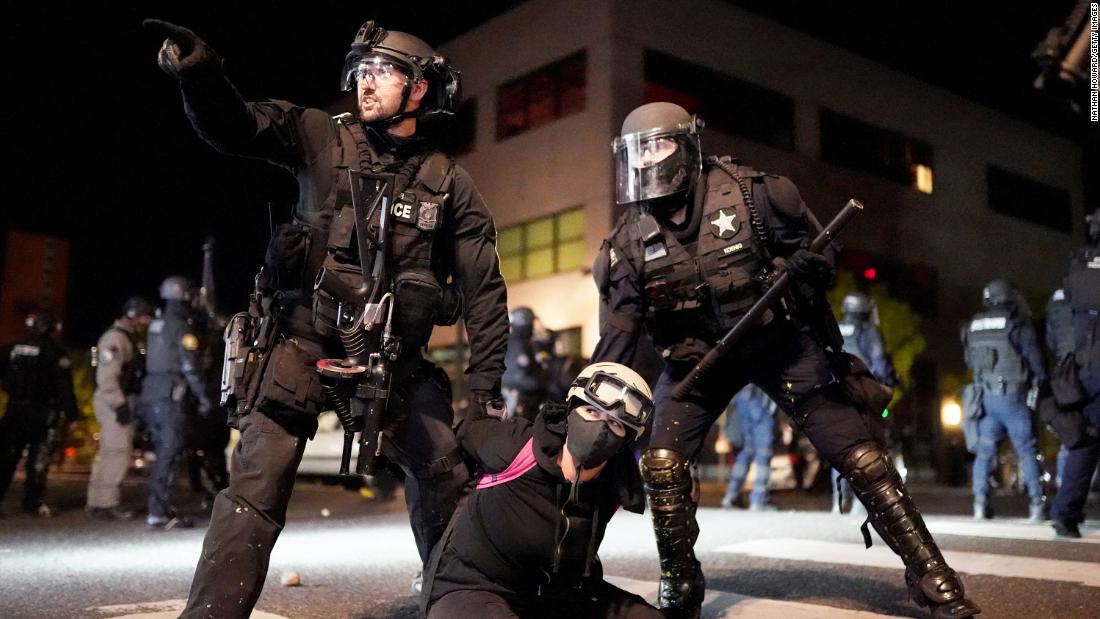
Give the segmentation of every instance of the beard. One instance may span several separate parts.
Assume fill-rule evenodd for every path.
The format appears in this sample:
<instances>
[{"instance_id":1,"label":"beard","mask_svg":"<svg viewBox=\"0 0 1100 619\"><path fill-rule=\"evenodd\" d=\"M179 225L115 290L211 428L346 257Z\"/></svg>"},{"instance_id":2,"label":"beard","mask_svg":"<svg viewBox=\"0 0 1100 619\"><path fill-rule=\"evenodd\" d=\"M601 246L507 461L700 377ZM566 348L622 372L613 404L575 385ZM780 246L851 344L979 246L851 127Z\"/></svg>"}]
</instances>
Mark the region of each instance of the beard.
<instances>
[{"instance_id":1,"label":"beard","mask_svg":"<svg viewBox=\"0 0 1100 619\"><path fill-rule=\"evenodd\" d=\"M358 100L358 105L359 119L363 122L367 123L392 117L398 114L401 101L401 96L398 94L391 96L383 96L376 92L368 95L360 96Z\"/></svg>"}]
</instances>

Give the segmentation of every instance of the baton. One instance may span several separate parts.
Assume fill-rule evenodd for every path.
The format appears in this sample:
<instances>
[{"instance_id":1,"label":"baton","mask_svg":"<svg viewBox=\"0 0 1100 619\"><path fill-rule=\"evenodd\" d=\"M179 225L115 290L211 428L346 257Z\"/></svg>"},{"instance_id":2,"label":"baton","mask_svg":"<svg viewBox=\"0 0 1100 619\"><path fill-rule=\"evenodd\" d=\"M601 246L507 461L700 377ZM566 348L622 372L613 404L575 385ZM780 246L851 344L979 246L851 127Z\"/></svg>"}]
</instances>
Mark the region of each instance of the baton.
<instances>
[{"instance_id":1,"label":"baton","mask_svg":"<svg viewBox=\"0 0 1100 619\"><path fill-rule=\"evenodd\" d=\"M740 340L749 329L786 292L790 285L790 272L784 271L763 294L760 298L674 388L671 396L676 399L683 399L695 386L701 378L711 370L714 365L726 355L730 347ZM819 254L864 206L856 199L850 199L828 225L814 239L808 249Z\"/></svg>"}]
</instances>

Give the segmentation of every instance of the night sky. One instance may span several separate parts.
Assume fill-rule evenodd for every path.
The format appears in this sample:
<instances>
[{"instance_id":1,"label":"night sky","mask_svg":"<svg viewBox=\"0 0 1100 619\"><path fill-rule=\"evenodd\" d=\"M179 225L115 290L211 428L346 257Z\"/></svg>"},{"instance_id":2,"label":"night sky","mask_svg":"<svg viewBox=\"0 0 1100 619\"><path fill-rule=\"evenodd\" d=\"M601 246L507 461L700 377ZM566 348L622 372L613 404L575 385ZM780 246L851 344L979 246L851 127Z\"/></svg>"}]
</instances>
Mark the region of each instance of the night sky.
<instances>
[{"instance_id":1,"label":"night sky","mask_svg":"<svg viewBox=\"0 0 1100 619\"><path fill-rule=\"evenodd\" d=\"M4 146L2 230L13 228L65 237L72 243L66 341L73 346L93 343L128 294L155 295L157 283L170 273L200 276L202 239L209 233L217 237L217 285L222 309L238 309L262 260L268 232L268 203L277 223L287 219L296 194L292 178L267 164L217 155L194 135L182 112L177 84L158 70L154 57L161 41L139 27L142 17L158 17L192 28L224 58L228 74L247 99L279 98L322 107L338 96L338 73L348 45L362 21L374 19L387 28L412 32L437 45L519 2L498 0L438 3L328 2L290 3L172 2L12 2L4 7L2 141ZM1035 71L1028 56L1050 27L1064 20L1073 0L1043 2L963 3L949 9L938 3L874 3L874 8L851 8L849 4L742 0L739 5L1032 122L1071 136L1072 125L1029 87Z\"/></svg>"}]
</instances>

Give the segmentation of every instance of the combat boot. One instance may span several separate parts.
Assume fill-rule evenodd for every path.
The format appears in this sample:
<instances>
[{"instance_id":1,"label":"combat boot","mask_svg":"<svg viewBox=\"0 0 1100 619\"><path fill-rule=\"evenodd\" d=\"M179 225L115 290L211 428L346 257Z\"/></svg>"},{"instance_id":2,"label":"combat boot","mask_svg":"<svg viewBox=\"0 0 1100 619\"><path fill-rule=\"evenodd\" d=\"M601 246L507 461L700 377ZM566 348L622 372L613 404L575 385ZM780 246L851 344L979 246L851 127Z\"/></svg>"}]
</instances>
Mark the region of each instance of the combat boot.
<instances>
[{"instance_id":1,"label":"combat boot","mask_svg":"<svg viewBox=\"0 0 1100 619\"><path fill-rule=\"evenodd\" d=\"M906 568L906 580L912 600L920 606L928 608L933 619L960 619L980 614L980 608L966 597L962 582L956 572L949 567L929 531L892 462L882 448L873 441L854 446L846 457L841 468L859 499L867 508L869 521L882 539L902 560ZM865 542L870 546L870 534L864 528Z\"/></svg>"},{"instance_id":2,"label":"combat boot","mask_svg":"<svg viewBox=\"0 0 1100 619\"><path fill-rule=\"evenodd\" d=\"M695 561L695 575L689 578L666 576L663 572L659 582L658 597L658 606L667 619L699 619L701 612L701 606L705 592L705 579L698 561Z\"/></svg>"}]
</instances>

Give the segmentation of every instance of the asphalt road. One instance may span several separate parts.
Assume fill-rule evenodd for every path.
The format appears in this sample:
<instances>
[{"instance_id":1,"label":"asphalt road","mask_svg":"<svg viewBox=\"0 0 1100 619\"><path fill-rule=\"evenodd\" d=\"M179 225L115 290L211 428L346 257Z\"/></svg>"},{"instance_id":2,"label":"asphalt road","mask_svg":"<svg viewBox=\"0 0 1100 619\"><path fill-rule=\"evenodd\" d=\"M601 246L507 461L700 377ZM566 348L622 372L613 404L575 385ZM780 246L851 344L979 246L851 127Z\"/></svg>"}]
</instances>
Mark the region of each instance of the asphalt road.
<instances>
[{"instance_id":1,"label":"asphalt road","mask_svg":"<svg viewBox=\"0 0 1100 619\"><path fill-rule=\"evenodd\" d=\"M907 600L900 563L878 539L870 550L864 550L858 520L828 514L826 495L780 492L774 497L782 511L761 514L704 507L699 513L702 532L697 548L709 581L705 617L804 618L926 616ZM151 531L140 522L90 522L82 513L84 475L54 475L49 496L61 512L53 519L39 519L17 513L21 483L17 480L2 507L8 515L0 520L0 618L57 618L68 617L149 619L175 617L184 602L204 534L205 519L193 530ZM419 564L401 500L372 502L339 487L301 481L292 500L288 526L274 550L267 585L253 616L259 619L417 617L410 584ZM1049 525L1028 525L1019 519L1026 507L1022 497L998 497L997 506L1005 518L977 524L964 515L970 499L964 490L917 485L913 491L950 562L965 575L968 589L990 618L1083 618L1100 616L1100 522L1088 522L1083 541L1056 540ZM656 557L648 518L626 513L615 516L600 554L607 574L619 584L653 600L656 588ZM137 506L145 493L139 477L126 484L125 500ZM279 580L291 570L300 573L301 586L283 587ZM704 505L717 503L713 493L705 496Z\"/></svg>"}]
</instances>

